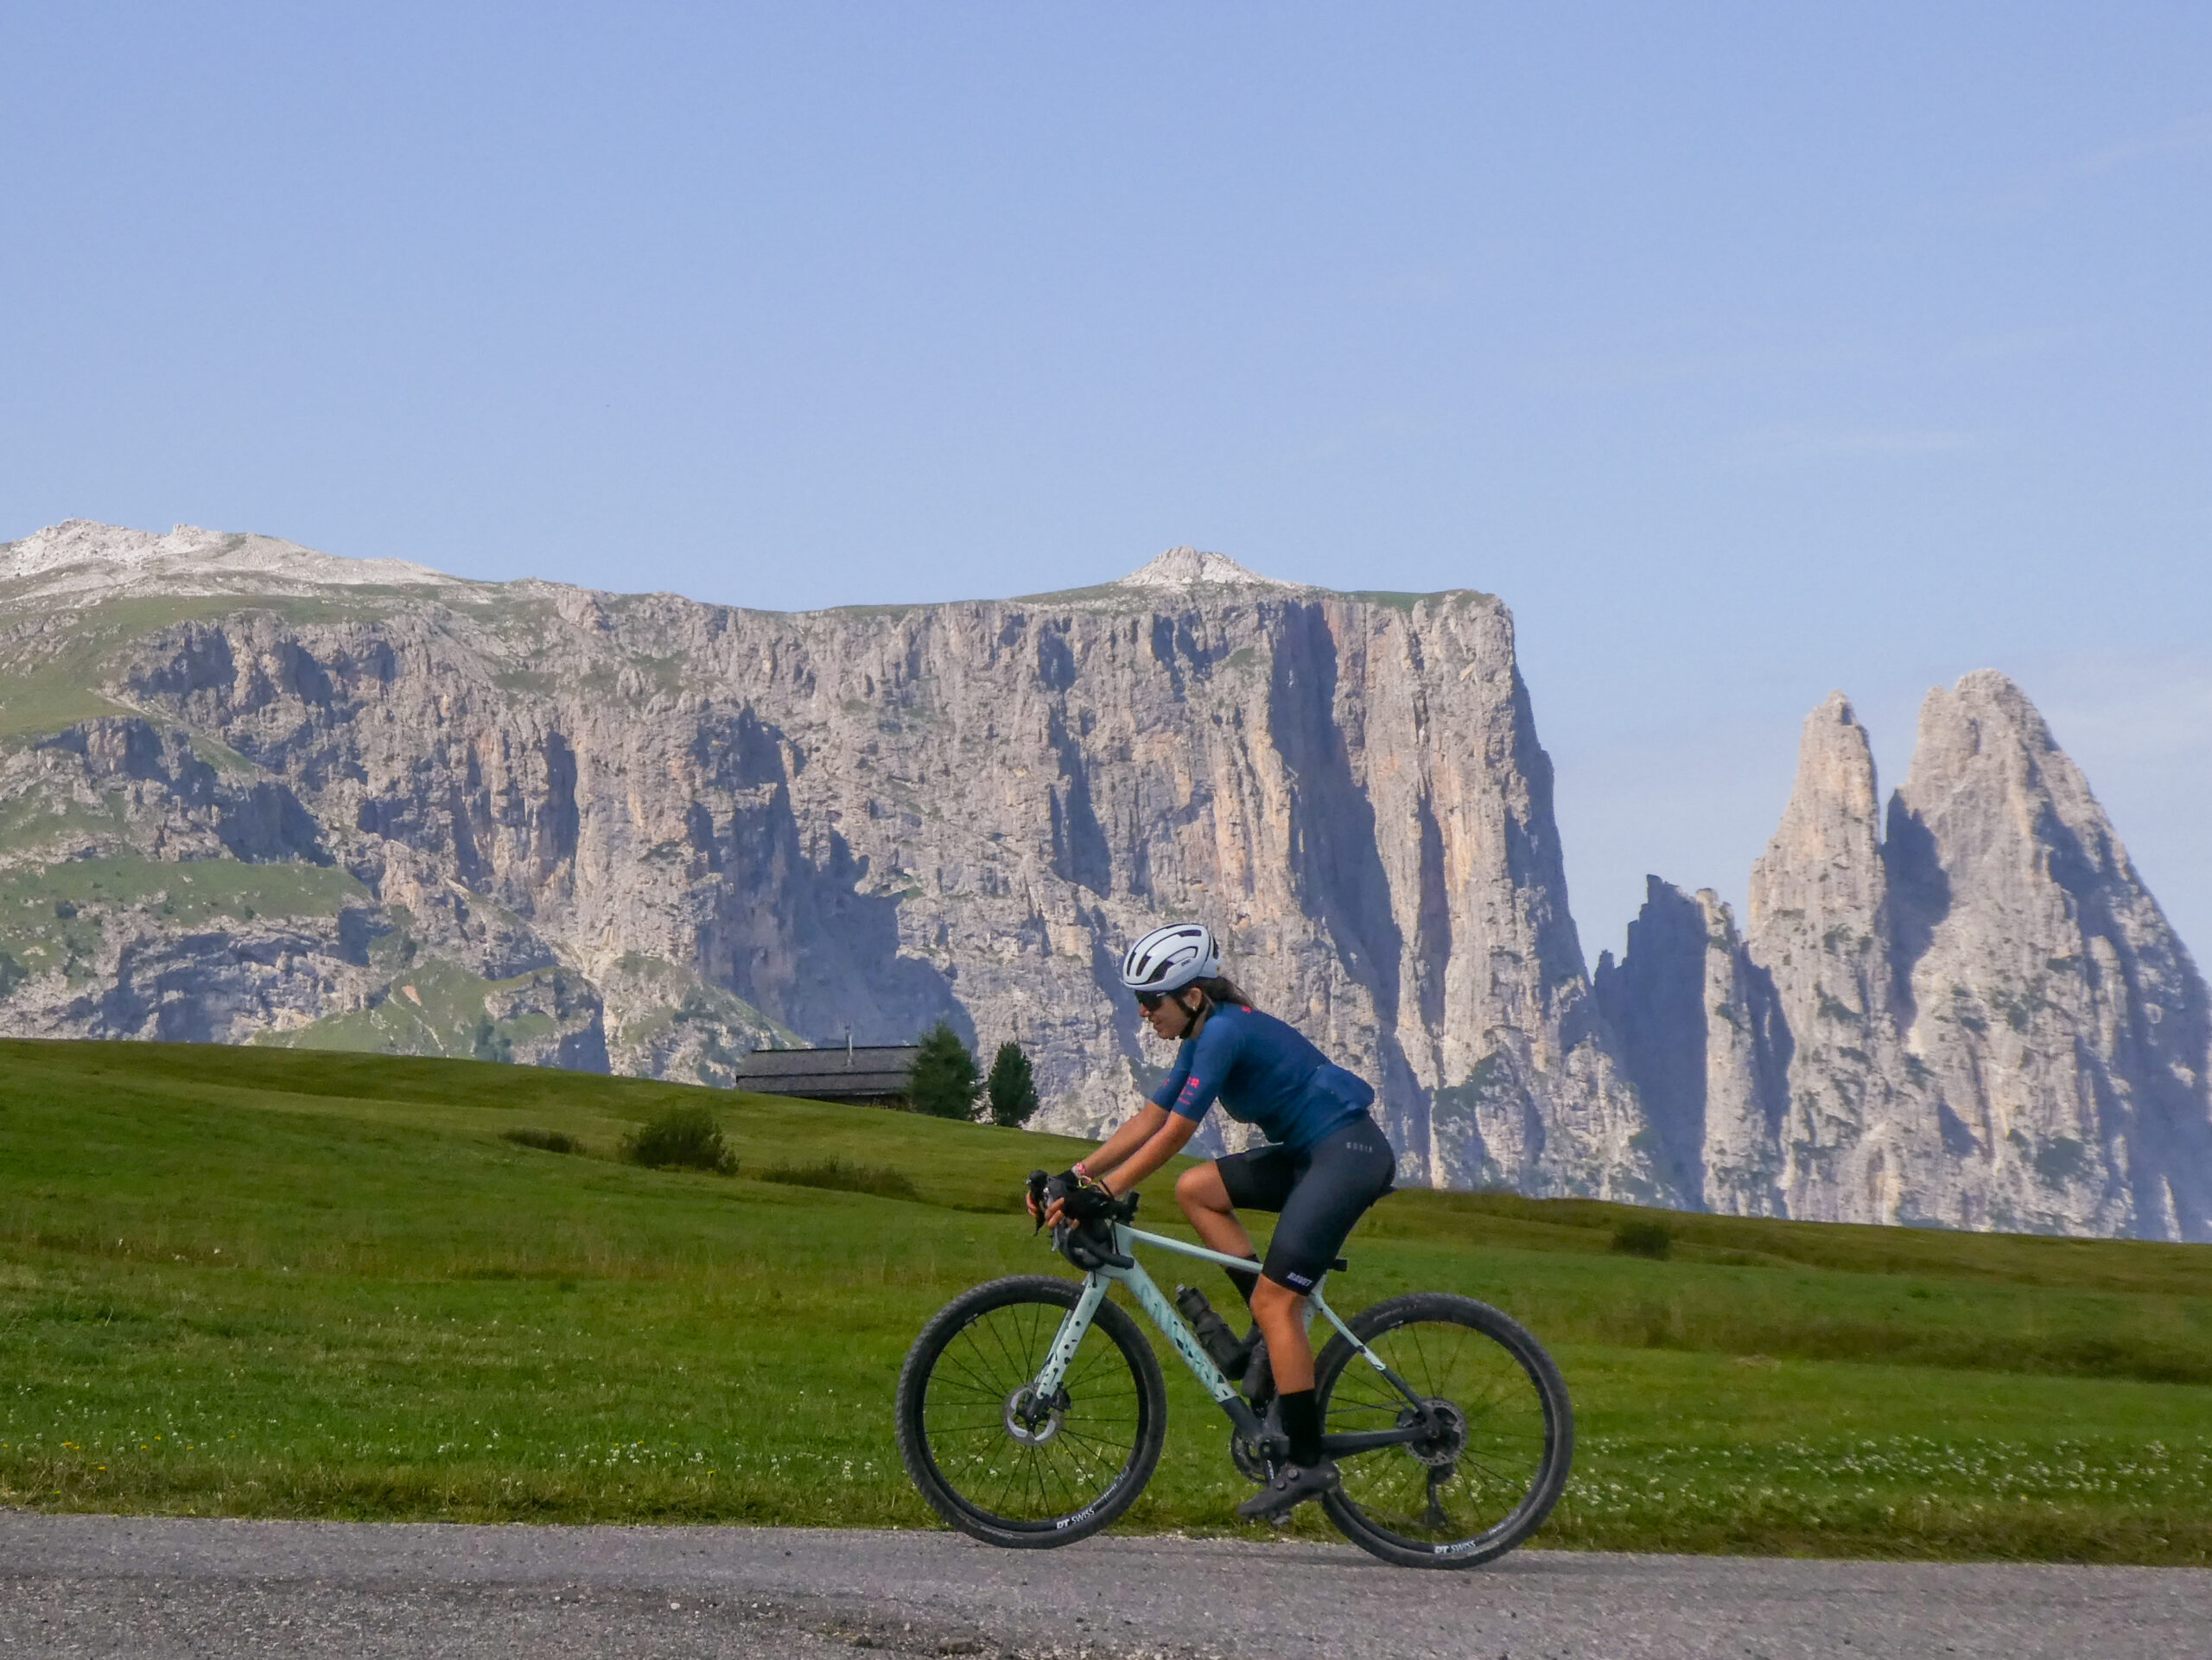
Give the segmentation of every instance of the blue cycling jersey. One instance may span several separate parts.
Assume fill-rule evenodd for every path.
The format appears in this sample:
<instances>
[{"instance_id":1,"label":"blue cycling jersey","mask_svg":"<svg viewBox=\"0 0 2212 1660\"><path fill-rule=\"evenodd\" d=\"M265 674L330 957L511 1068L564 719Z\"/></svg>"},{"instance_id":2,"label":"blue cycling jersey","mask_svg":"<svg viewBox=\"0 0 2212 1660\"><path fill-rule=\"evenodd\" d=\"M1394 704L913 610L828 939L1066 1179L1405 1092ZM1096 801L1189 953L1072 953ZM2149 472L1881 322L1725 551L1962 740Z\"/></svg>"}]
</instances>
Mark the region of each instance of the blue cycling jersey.
<instances>
[{"instance_id":1,"label":"blue cycling jersey","mask_svg":"<svg viewBox=\"0 0 2212 1660\"><path fill-rule=\"evenodd\" d=\"M1217 1099L1231 1117L1258 1126L1271 1142L1297 1148L1367 1109L1375 1097L1372 1088L1354 1074L1329 1062L1315 1046L1283 1021L1247 1007L1227 1005L1216 1008L1196 1039L1182 1042L1170 1078L1150 1097L1155 1104L1196 1121L1201 1120Z\"/></svg>"}]
</instances>

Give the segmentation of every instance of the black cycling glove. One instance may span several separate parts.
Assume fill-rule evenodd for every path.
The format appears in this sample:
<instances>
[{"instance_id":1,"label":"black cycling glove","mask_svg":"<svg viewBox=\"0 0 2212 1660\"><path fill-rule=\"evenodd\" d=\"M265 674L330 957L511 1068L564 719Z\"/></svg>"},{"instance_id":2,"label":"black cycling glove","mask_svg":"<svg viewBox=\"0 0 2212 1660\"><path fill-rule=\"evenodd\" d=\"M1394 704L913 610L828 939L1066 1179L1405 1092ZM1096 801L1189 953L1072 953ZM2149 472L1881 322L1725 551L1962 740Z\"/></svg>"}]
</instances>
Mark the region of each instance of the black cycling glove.
<instances>
[{"instance_id":1,"label":"black cycling glove","mask_svg":"<svg viewBox=\"0 0 2212 1660\"><path fill-rule=\"evenodd\" d=\"M1064 1199L1064 1214L1077 1223L1087 1222L1111 1214L1120 1201L1098 1179L1077 1175L1072 1169L1054 1179L1048 1190Z\"/></svg>"}]
</instances>

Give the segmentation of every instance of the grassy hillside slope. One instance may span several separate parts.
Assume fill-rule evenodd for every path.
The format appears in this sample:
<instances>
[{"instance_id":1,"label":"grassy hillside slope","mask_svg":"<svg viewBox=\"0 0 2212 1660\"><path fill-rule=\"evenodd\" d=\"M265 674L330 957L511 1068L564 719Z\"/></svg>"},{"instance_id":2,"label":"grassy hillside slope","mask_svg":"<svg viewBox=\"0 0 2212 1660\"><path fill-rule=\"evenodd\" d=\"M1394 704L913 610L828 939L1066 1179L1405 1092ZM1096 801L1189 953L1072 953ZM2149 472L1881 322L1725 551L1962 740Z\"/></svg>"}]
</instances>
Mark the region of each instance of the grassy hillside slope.
<instances>
[{"instance_id":1,"label":"grassy hillside slope","mask_svg":"<svg viewBox=\"0 0 2212 1660\"><path fill-rule=\"evenodd\" d=\"M283 1051L0 1043L0 1504L54 1508L332 1517L926 1524L893 1449L889 1403L899 1361L927 1313L966 1285L1001 1273L1064 1271L1017 1214L1021 1174L1079 1150L1050 1138L888 1113L502 1065ZM1656 1215L1595 1204L1420 1193L1394 1196L1355 1235L1336 1296L1347 1307L1418 1286L1463 1290L1507 1307L1553 1346L1577 1398L1583 1441L1573 1487L1541 1542L1626 1548L2212 1562L2212 1251L2199 1248L1670 1217L1668 1261L1615 1252L1616 1229ZM1218 1415L1172 1366L1173 1419L1160 1478L1124 1526L1228 1529L1239 1496ZM626 1129L678 1099L712 1105L742 1162L736 1177L639 1171L607 1157ZM906 1173L919 1197L890 1199L762 1179L832 1158ZM549 1154L502 1139L516 1128L567 1132L585 1152ZM1173 1211L1162 1179L1147 1219Z\"/></svg>"}]
</instances>

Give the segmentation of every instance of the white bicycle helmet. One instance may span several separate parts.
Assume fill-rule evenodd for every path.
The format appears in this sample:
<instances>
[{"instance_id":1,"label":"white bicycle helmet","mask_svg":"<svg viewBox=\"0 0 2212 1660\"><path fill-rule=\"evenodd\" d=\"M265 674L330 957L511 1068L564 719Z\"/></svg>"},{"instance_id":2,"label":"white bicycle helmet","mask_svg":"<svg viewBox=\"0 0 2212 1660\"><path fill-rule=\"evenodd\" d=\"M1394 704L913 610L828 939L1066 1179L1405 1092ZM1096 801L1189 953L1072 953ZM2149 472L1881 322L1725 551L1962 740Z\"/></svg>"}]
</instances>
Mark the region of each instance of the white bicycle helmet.
<instances>
[{"instance_id":1,"label":"white bicycle helmet","mask_svg":"<svg viewBox=\"0 0 2212 1660\"><path fill-rule=\"evenodd\" d=\"M1208 929L1200 924L1187 923L1155 928L1135 943L1125 954L1121 970L1123 985L1135 992L1166 994L1179 990L1198 980L1217 976L1222 970L1219 946Z\"/></svg>"}]
</instances>

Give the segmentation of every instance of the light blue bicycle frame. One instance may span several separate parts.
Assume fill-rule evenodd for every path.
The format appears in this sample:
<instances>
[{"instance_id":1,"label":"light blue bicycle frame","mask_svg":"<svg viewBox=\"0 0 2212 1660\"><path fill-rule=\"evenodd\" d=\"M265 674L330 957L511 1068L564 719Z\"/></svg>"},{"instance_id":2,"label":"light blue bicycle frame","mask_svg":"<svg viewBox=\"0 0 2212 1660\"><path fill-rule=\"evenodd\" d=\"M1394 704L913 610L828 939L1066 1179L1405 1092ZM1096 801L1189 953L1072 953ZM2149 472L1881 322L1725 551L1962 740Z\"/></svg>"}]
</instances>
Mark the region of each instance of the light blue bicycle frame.
<instances>
[{"instance_id":1,"label":"light blue bicycle frame","mask_svg":"<svg viewBox=\"0 0 2212 1660\"><path fill-rule=\"evenodd\" d=\"M1249 1258L1230 1256L1198 1245L1118 1224L1112 1226L1113 1251L1129 1261L1129 1267L1105 1264L1087 1271L1084 1294L1061 1323L1044 1365L1032 1383L1035 1399L1049 1400L1058 1389L1111 1283L1122 1283L1245 1438L1255 1440L1268 1432L1241 1393L1221 1372L1188 1325L1135 1258L1131 1246L1142 1243L1232 1269L1251 1272L1255 1265ZM1305 1298L1309 1325L1315 1313L1325 1317L1364 1359L1418 1410L1425 1404L1351 1329L1327 1303L1319 1281ZM1333 1443L1380 1446L1412 1439L1406 1432L1384 1433L1328 1438Z\"/></svg>"}]
</instances>

